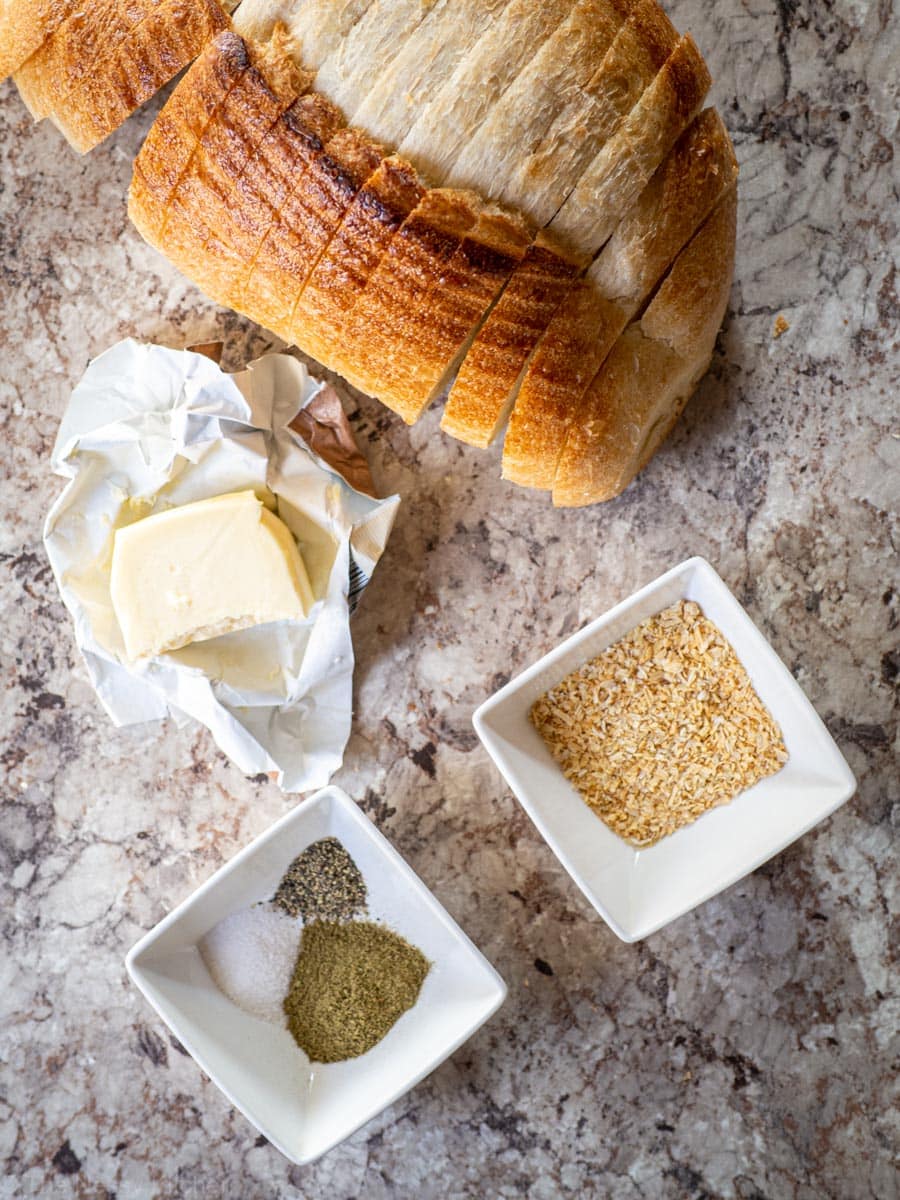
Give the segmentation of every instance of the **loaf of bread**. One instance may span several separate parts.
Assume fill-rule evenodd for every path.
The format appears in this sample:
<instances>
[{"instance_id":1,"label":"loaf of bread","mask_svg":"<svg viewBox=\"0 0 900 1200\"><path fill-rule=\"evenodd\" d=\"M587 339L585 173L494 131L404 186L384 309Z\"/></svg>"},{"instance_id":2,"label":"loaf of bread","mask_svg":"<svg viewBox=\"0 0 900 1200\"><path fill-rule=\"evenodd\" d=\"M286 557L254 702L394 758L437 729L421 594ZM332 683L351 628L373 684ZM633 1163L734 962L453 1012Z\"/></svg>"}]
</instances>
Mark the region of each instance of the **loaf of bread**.
<instances>
[{"instance_id":1,"label":"loaf of bread","mask_svg":"<svg viewBox=\"0 0 900 1200\"><path fill-rule=\"evenodd\" d=\"M733 253L736 164L728 135L714 110L703 108L711 77L692 38L679 36L654 0L367 0L244 0L238 5L205 0L97 0L77 6L64 0L13 1L0 10L0 69L12 70L34 115L52 117L82 150L100 139L180 67L194 60L154 123L136 160L128 208L139 232L218 302L243 312L382 401L410 423L447 391L442 429L476 446L488 446L507 426L502 475L517 484L548 490L559 505L585 504L617 494L655 449L709 357L727 297Z\"/></svg>"}]
</instances>

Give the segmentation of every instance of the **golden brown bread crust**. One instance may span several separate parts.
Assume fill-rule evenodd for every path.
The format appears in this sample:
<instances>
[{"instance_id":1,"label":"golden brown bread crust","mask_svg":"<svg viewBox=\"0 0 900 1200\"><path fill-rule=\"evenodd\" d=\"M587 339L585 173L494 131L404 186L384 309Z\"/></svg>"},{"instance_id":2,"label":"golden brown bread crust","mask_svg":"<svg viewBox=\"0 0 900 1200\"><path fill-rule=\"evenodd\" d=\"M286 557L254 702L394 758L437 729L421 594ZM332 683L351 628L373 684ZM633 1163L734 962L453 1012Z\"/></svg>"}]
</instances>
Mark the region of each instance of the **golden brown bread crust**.
<instances>
[{"instance_id":1,"label":"golden brown bread crust","mask_svg":"<svg viewBox=\"0 0 900 1200\"><path fill-rule=\"evenodd\" d=\"M0 82L16 71L34 55L51 35L79 6L80 0L0 0Z\"/></svg>"},{"instance_id":2,"label":"golden brown bread crust","mask_svg":"<svg viewBox=\"0 0 900 1200\"><path fill-rule=\"evenodd\" d=\"M341 327L341 349L337 357L337 369L354 384L380 399L409 422L420 414L423 400L420 392L404 393L389 386L395 371L403 368L417 338L425 300L433 283L444 275L467 233L475 226L481 211L481 199L472 193L448 189L426 190L420 202L393 237Z\"/></svg>"},{"instance_id":3,"label":"golden brown bread crust","mask_svg":"<svg viewBox=\"0 0 900 1200\"><path fill-rule=\"evenodd\" d=\"M736 182L737 166L729 137L716 112L710 108L700 115L680 138L589 271L586 279L559 310L529 365L510 420L503 455L503 477L525 486L551 489L569 429L579 425L585 391L628 321L635 315L682 247L687 243L726 190Z\"/></svg>"},{"instance_id":4,"label":"golden brown bread crust","mask_svg":"<svg viewBox=\"0 0 900 1200\"><path fill-rule=\"evenodd\" d=\"M247 312L253 301L251 279L270 232L279 219L282 208L302 175L325 149L326 145L344 127L343 118L333 105L318 93L311 92L298 99L262 140L255 155L250 159L237 185L234 200L234 244L244 262L244 269L237 285L235 307Z\"/></svg>"},{"instance_id":5,"label":"golden brown bread crust","mask_svg":"<svg viewBox=\"0 0 900 1200\"><path fill-rule=\"evenodd\" d=\"M504 444L502 463L502 478L525 486L544 489L552 489L556 466L577 401L587 388L627 321L627 316L622 306L603 296L587 280L576 285L556 313L529 364L511 414Z\"/></svg>"},{"instance_id":6,"label":"golden brown bread crust","mask_svg":"<svg viewBox=\"0 0 900 1200\"><path fill-rule=\"evenodd\" d=\"M711 81L705 63L690 36L684 36L679 42L658 74L622 123L620 128L589 165L549 226L555 235L582 252L592 254L604 244L621 217L630 207L667 153L701 107Z\"/></svg>"},{"instance_id":7,"label":"golden brown bread crust","mask_svg":"<svg viewBox=\"0 0 900 1200\"><path fill-rule=\"evenodd\" d=\"M425 189L413 168L401 158L392 156L385 158L357 194L308 281L292 318L292 339L303 345L306 351L328 366L335 366L340 348L340 332L345 318L362 292L391 240L422 198Z\"/></svg>"},{"instance_id":8,"label":"golden brown bread crust","mask_svg":"<svg viewBox=\"0 0 900 1200\"><path fill-rule=\"evenodd\" d=\"M220 303L234 305L238 298L237 281L242 278L247 264L248 241L244 238L246 205L235 205L235 192L262 143L309 84L309 77L299 73L289 58L279 57L275 45L264 51L250 46L247 67L224 97L199 139L189 162L167 204L166 251L179 265L188 264L196 282ZM263 205L268 211L268 195Z\"/></svg>"},{"instance_id":9,"label":"golden brown bread crust","mask_svg":"<svg viewBox=\"0 0 900 1200\"><path fill-rule=\"evenodd\" d=\"M399 328L401 333L382 386L391 406L396 407L411 424L449 381L489 309L531 242L531 232L524 220L492 205L481 210L473 228L465 234L440 276L433 279L420 305Z\"/></svg>"},{"instance_id":10,"label":"golden brown bread crust","mask_svg":"<svg viewBox=\"0 0 900 1200\"><path fill-rule=\"evenodd\" d=\"M345 127L337 130L319 153L311 153L306 169L300 172L295 186L287 195L261 246L243 291L244 303L252 315L284 338L290 338L293 312L306 282L359 190L384 158L384 149L359 130Z\"/></svg>"},{"instance_id":11,"label":"golden brown bread crust","mask_svg":"<svg viewBox=\"0 0 900 1200\"><path fill-rule=\"evenodd\" d=\"M559 506L580 506L606 500L621 493L652 456L671 429L708 364L727 303L733 269L737 192L732 186L679 256L641 319L627 328L592 384L585 416L570 435L553 488L553 503Z\"/></svg>"},{"instance_id":12,"label":"golden brown bread crust","mask_svg":"<svg viewBox=\"0 0 900 1200\"><path fill-rule=\"evenodd\" d=\"M84 153L100 142L198 54L209 38L228 27L228 18L218 0L135 0L123 5L120 0L111 0L74 13L16 74L17 86L37 119L50 116L75 148Z\"/></svg>"},{"instance_id":13,"label":"golden brown bread crust","mask_svg":"<svg viewBox=\"0 0 900 1200\"><path fill-rule=\"evenodd\" d=\"M622 301L632 316L681 249L690 239L726 191L737 183L738 167L731 140L717 111L709 107L699 115L682 135L630 210L619 224L607 245L588 272L588 278L604 296Z\"/></svg>"},{"instance_id":14,"label":"golden brown bread crust","mask_svg":"<svg viewBox=\"0 0 900 1200\"><path fill-rule=\"evenodd\" d=\"M154 7L153 0L136 0L135 4L125 9L114 0L96 0L92 5L80 5L54 29L38 49L16 72L14 78L20 94L36 121L51 115L56 100L63 98L79 85L105 53L114 52L135 26L146 18Z\"/></svg>"},{"instance_id":15,"label":"golden brown bread crust","mask_svg":"<svg viewBox=\"0 0 900 1200\"><path fill-rule=\"evenodd\" d=\"M129 215L144 238L158 249L165 251L164 234L171 199L184 173L189 167L203 133L228 95L252 64L244 41L228 31L211 40L183 78L152 125L136 159L129 197Z\"/></svg>"},{"instance_id":16,"label":"golden brown bread crust","mask_svg":"<svg viewBox=\"0 0 900 1200\"><path fill-rule=\"evenodd\" d=\"M446 432L472 445L487 448L502 427L515 394L516 383L531 352L583 268L583 262L561 253L548 239L539 234L512 274L502 295L478 333L463 362L444 409L441 426Z\"/></svg>"}]
</instances>

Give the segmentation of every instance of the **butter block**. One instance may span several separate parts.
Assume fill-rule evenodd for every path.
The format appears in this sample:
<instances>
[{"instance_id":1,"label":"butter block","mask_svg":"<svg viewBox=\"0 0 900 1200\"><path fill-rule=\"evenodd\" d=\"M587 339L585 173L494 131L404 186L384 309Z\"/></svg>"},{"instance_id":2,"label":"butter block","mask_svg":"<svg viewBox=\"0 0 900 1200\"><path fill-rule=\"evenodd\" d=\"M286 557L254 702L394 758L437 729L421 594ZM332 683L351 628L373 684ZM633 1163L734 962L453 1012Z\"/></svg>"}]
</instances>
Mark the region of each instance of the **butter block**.
<instances>
[{"instance_id":1,"label":"butter block","mask_svg":"<svg viewBox=\"0 0 900 1200\"><path fill-rule=\"evenodd\" d=\"M272 621L305 618L314 602L307 573L293 536L284 523L249 490L194 502L145 518L116 530L111 569L111 597L129 659L138 659Z\"/></svg>"}]
</instances>

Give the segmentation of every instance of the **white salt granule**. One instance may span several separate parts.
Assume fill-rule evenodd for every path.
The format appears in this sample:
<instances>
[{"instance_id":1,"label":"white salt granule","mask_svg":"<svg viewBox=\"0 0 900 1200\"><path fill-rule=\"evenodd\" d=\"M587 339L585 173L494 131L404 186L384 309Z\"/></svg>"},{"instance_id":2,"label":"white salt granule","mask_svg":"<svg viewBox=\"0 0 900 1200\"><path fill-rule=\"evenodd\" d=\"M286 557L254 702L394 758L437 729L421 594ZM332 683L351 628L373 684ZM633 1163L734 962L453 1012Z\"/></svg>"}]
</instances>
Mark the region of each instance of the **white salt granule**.
<instances>
[{"instance_id":1,"label":"white salt granule","mask_svg":"<svg viewBox=\"0 0 900 1200\"><path fill-rule=\"evenodd\" d=\"M233 1003L249 1014L282 1026L287 1024L281 1003L288 992L302 934L302 922L268 904L258 904L230 915L217 924L199 943L200 953L215 983Z\"/></svg>"}]
</instances>

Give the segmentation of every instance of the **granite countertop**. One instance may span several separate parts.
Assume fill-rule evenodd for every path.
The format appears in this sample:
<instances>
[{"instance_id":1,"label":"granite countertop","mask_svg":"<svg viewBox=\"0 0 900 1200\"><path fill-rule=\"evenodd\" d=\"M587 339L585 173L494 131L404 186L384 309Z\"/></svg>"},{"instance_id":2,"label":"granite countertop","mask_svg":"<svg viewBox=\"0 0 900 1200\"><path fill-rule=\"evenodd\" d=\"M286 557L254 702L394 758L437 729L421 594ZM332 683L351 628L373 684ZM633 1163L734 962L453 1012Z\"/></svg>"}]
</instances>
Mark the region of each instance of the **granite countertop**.
<instances>
[{"instance_id":1,"label":"granite countertop","mask_svg":"<svg viewBox=\"0 0 900 1200\"><path fill-rule=\"evenodd\" d=\"M90 688L41 546L41 522L61 483L49 473L49 455L68 392L92 357L126 334L180 346L223 336L233 366L273 344L259 329L212 306L137 237L124 213L130 162L159 102L83 160L49 126L33 127L10 84L0 90L0 386L4 427L2 531L3 758L0 1154L3 1197L478 1198L691 1198L888 1200L898 1195L896 1087L898 1007L891 936L896 934L896 684L900 664L897 505L900 469L898 9L887 0L804 5L683 0L671 14L707 54L742 167L738 260L730 310L712 368L667 447L620 500L568 514L499 480L499 458L443 438L434 412L411 430L371 400L343 391L379 486L405 498L391 542L356 619L356 719L338 782L357 799L506 978L511 995L499 1014L434 1074L314 1167L293 1168L226 1103L126 979L122 956L139 936L294 802L265 779L244 778L196 727L111 728ZM859 780L858 795L832 818L739 884L635 947L619 943L579 893L511 796L472 733L472 708L508 677L617 600L692 553L707 556L750 611L825 720Z\"/></svg>"}]
</instances>

